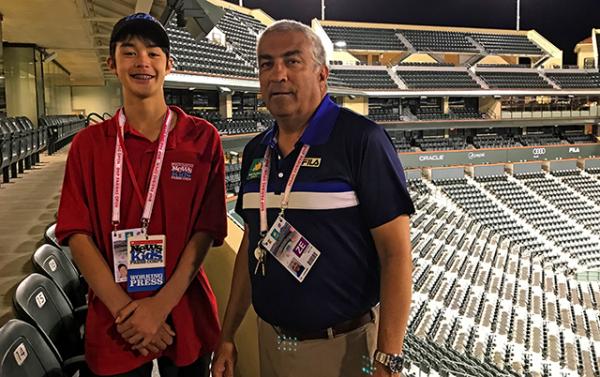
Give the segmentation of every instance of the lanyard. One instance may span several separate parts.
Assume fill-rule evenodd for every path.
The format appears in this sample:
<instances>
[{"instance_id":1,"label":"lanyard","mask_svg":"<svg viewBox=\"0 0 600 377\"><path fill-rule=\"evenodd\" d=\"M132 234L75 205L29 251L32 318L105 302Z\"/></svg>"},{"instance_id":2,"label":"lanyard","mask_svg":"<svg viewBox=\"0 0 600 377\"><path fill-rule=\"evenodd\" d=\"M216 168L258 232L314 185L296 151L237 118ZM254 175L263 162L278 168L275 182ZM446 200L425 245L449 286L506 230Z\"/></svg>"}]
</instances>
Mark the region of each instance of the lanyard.
<instances>
[{"instance_id":1,"label":"lanyard","mask_svg":"<svg viewBox=\"0 0 600 377\"><path fill-rule=\"evenodd\" d=\"M113 198L112 219L113 227L116 229L120 222L120 210L122 186L123 166L123 158L125 158L131 179L133 183L136 194L141 203L144 203L139 187L125 148L123 136L126 118L122 108L118 112L118 122L117 139L115 149L113 176ZM169 130L169 126L172 115L171 110L167 107L167 112L160 136L158 147L155 155L152 172L146 197L141 221L144 231L147 229L152 212L157 192L160 175L165 153Z\"/></svg>"},{"instance_id":2,"label":"lanyard","mask_svg":"<svg viewBox=\"0 0 600 377\"><path fill-rule=\"evenodd\" d=\"M266 196L271 160L271 148L267 146L264 157L261 173L261 178L259 192L260 190L260 205L259 209L260 215L260 231L261 237L265 235L268 230L267 223ZM289 177L281 203L281 215L288 206L291 190L300 168L309 150L310 146L305 144L300 151Z\"/></svg>"}]
</instances>

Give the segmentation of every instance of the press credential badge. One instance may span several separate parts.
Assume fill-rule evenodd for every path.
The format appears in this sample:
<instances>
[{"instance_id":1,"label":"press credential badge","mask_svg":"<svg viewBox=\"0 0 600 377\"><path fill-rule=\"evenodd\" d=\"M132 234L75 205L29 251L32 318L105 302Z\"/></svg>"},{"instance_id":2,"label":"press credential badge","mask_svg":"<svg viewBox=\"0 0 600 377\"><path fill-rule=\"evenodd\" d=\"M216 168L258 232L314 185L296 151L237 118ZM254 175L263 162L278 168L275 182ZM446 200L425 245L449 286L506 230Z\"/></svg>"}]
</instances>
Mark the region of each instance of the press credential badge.
<instances>
[{"instance_id":1,"label":"press credential badge","mask_svg":"<svg viewBox=\"0 0 600 377\"><path fill-rule=\"evenodd\" d=\"M128 268L127 279L127 292L153 291L161 288L165 281L166 235L142 235L129 238L127 242L127 264Z\"/></svg>"}]
</instances>

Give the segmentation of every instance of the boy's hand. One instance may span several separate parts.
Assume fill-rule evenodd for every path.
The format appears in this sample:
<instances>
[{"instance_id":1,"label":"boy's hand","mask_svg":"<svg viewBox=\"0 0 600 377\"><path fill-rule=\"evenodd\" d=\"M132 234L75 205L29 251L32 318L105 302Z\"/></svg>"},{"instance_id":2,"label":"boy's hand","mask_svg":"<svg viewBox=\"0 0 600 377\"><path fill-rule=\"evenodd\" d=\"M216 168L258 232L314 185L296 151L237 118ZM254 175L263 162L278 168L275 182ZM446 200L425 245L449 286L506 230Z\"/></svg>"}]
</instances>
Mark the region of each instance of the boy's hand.
<instances>
[{"instance_id":1,"label":"boy's hand","mask_svg":"<svg viewBox=\"0 0 600 377\"><path fill-rule=\"evenodd\" d=\"M155 337L158 333L168 314L165 310L165 306L155 296L133 301L118 312L115 322L117 326L117 330L128 343L145 348ZM169 326L167 333L172 337L174 334Z\"/></svg>"}]
</instances>

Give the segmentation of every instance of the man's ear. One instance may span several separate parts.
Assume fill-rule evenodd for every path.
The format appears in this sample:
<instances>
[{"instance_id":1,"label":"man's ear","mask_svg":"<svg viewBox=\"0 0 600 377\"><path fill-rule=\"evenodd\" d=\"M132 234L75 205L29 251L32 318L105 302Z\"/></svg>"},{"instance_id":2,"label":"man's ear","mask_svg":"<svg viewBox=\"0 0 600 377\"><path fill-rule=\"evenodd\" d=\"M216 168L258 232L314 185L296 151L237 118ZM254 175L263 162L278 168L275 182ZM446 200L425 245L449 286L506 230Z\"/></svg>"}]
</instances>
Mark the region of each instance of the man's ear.
<instances>
[{"instance_id":1,"label":"man's ear","mask_svg":"<svg viewBox=\"0 0 600 377\"><path fill-rule=\"evenodd\" d=\"M116 64L115 59L109 56L106 60L106 63L110 70L116 75L117 75L116 68Z\"/></svg>"},{"instance_id":2,"label":"man's ear","mask_svg":"<svg viewBox=\"0 0 600 377\"><path fill-rule=\"evenodd\" d=\"M327 86L327 80L329 76L329 69L327 65L325 64L324 64L320 66L319 71L319 80L321 84L323 89L326 90Z\"/></svg>"}]
</instances>

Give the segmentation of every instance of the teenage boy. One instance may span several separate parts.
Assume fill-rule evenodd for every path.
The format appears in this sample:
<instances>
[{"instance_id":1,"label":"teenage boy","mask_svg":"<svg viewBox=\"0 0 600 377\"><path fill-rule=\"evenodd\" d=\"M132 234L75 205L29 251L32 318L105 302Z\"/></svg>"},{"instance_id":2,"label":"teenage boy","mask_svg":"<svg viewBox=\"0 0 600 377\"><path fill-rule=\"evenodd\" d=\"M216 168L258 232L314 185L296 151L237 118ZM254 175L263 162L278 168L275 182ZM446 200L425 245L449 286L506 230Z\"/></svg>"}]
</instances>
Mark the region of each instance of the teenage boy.
<instances>
[{"instance_id":1,"label":"teenage boy","mask_svg":"<svg viewBox=\"0 0 600 377\"><path fill-rule=\"evenodd\" d=\"M152 359L157 359L161 376L207 376L210 356L215 347L220 331L215 298L201 264L210 246L221 245L226 234L224 163L221 143L216 129L204 120L187 115L180 108L166 105L163 91L164 77L173 69L169 54L169 39L163 26L149 14L138 13L123 18L113 27L107 64L122 84L123 106L111 119L83 130L73 140L67 163L58 216L57 235L61 243L70 245L76 263L90 287L85 339L86 360L93 375L112 376L151 376ZM122 277L118 268L125 261L127 278Z\"/></svg>"}]
</instances>

